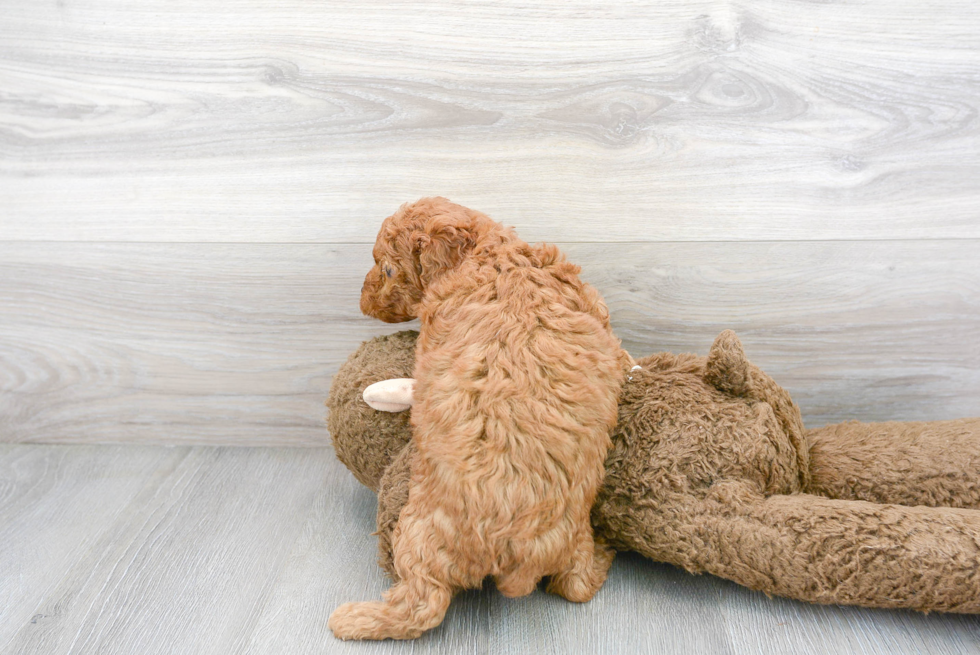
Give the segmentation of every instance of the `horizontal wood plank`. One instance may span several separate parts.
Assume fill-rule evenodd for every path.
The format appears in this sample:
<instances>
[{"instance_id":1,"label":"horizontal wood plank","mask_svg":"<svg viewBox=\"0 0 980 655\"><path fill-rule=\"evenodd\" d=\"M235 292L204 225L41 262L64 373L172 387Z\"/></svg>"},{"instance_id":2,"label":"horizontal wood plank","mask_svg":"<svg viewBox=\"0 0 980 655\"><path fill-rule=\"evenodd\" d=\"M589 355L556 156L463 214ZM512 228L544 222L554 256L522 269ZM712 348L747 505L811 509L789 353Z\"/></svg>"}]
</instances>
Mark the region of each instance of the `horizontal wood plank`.
<instances>
[{"instance_id":1,"label":"horizontal wood plank","mask_svg":"<svg viewBox=\"0 0 980 655\"><path fill-rule=\"evenodd\" d=\"M311 3L244 0L228 3L72 1L40 6L28 0L5 2L0 38L0 240L166 241L367 243L373 240L379 221L402 202L442 194L518 227L527 240L606 241L980 238L980 104L979 4L968 0L941 3L900 0L883 8L868 3L677 0L653 3L525 2L435 3Z\"/></svg>"},{"instance_id":2,"label":"horizontal wood plank","mask_svg":"<svg viewBox=\"0 0 980 655\"><path fill-rule=\"evenodd\" d=\"M339 249L325 246L106 245L94 244L0 244L0 304L5 318L0 322L1 440L244 444L249 445L322 445L326 440L324 403L332 374L361 341L391 329L358 313L359 286L371 260L368 248Z\"/></svg>"},{"instance_id":3,"label":"horizontal wood plank","mask_svg":"<svg viewBox=\"0 0 980 655\"><path fill-rule=\"evenodd\" d=\"M389 326L358 314L359 286L372 259L365 246L210 244L19 244L0 245L0 441L274 445L321 445L327 441L323 404L334 372L363 339L415 325ZM975 241L940 242L689 244L569 244L564 248L607 300L617 334L636 357L663 350L705 353L718 332L729 327L740 333L749 357L792 392L810 427L842 420L932 420L980 415L980 272Z\"/></svg>"},{"instance_id":4,"label":"horizontal wood plank","mask_svg":"<svg viewBox=\"0 0 980 655\"><path fill-rule=\"evenodd\" d=\"M740 335L748 357L792 393L809 428L844 420L935 420L980 415L980 273L980 244L972 241L956 242L681 244L588 247L577 244L568 248L572 260L582 263L585 275L602 292L613 313L615 329L629 352L643 354L660 351L706 353L715 336L724 329L733 329Z\"/></svg>"}]
</instances>

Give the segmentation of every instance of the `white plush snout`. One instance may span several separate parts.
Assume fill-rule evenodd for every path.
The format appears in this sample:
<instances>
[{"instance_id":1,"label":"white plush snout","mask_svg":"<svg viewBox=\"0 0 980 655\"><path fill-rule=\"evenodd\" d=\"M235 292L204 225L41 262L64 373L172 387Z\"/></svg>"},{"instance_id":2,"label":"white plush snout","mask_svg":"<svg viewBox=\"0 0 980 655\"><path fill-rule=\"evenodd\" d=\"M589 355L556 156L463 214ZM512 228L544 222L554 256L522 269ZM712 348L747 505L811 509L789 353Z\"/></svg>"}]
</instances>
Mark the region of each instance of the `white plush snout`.
<instances>
[{"instance_id":1,"label":"white plush snout","mask_svg":"<svg viewBox=\"0 0 980 655\"><path fill-rule=\"evenodd\" d=\"M401 412L410 409L414 401L413 396L415 385L415 380L411 378L399 378L380 381L369 386L363 391L363 399L371 407L379 411L392 412Z\"/></svg>"}]
</instances>

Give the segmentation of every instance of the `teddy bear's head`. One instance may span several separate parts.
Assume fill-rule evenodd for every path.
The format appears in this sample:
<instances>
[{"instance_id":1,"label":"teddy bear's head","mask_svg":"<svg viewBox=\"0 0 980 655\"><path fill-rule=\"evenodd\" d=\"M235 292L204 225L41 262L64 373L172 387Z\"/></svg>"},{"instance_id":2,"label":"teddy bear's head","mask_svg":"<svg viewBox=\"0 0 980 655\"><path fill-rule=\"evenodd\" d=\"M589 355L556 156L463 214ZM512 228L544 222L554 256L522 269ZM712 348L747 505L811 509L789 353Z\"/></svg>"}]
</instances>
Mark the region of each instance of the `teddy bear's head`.
<instances>
[{"instance_id":1,"label":"teddy bear's head","mask_svg":"<svg viewBox=\"0 0 980 655\"><path fill-rule=\"evenodd\" d=\"M366 387L381 380L410 377L414 366L417 331L403 331L365 342L350 356L334 377L327 402L329 411L327 423L338 459L347 466L359 481L374 491L378 491L381 478L388 466L401 452L411 437L410 412L391 413L372 409L361 398Z\"/></svg>"}]
</instances>

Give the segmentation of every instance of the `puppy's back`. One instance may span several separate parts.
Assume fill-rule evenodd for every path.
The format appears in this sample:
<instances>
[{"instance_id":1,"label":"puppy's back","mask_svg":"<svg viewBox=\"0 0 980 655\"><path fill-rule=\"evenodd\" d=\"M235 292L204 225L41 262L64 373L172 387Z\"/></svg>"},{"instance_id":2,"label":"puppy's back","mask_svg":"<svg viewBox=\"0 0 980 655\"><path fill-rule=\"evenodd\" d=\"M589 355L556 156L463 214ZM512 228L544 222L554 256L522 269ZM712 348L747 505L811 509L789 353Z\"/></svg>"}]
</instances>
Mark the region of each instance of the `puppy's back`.
<instances>
[{"instance_id":1,"label":"puppy's back","mask_svg":"<svg viewBox=\"0 0 980 655\"><path fill-rule=\"evenodd\" d=\"M542 265L489 262L458 271L467 280L459 287L460 295L447 297L432 315L430 346L416 362L417 402L413 412L417 444L444 468L442 477L471 489L479 500L471 500L468 508L486 538L502 540L531 539L555 526L572 506L589 509L600 481L622 380L619 342L608 328L608 314L597 293L578 279L578 267L566 262L555 247L545 249Z\"/></svg>"}]
</instances>

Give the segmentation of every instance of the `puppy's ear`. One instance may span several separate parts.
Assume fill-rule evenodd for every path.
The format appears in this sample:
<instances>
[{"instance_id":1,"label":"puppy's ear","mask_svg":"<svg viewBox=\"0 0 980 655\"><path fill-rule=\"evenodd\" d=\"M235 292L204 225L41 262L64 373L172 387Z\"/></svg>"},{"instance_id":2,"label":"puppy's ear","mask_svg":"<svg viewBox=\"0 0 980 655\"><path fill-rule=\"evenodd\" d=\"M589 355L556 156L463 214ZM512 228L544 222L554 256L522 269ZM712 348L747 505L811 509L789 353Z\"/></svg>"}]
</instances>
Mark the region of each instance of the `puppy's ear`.
<instances>
[{"instance_id":1,"label":"puppy's ear","mask_svg":"<svg viewBox=\"0 0 980 655\"><path fill-rule=\"evenodd\" d=\"M475 244L475 235L471 225L449 216L435 216L426 221L424 230L415 233L411 242L416 260L417 272L424 286L428 286L432 281L442 273L453 269L458 266L467 253Z\"/></svg>"}]
</instances>

